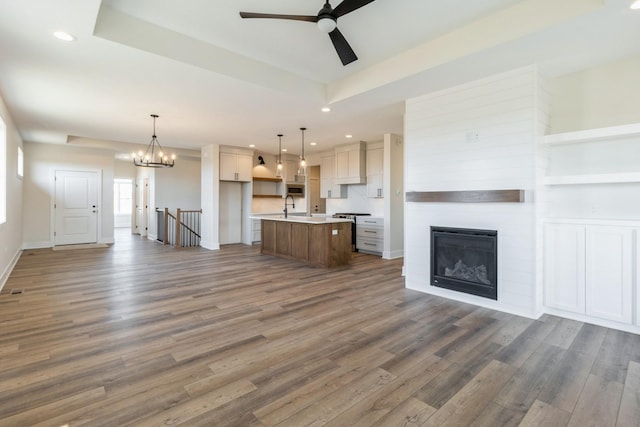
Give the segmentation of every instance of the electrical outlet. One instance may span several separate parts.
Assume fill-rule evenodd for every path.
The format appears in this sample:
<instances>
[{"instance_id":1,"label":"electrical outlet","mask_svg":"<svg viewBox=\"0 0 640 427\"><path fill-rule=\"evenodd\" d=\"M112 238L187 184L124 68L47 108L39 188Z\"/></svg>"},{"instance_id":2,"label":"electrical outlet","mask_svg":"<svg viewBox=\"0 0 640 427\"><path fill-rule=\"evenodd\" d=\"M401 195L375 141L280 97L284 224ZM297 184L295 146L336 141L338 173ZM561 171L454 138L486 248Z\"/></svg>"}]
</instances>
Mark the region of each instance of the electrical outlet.
<instances>
[{"instance_id":1,"label":"electrical outlet","mask_svg":"<svg viewBox=\"0 0 640 427\"><path fill-rule=\"evenodd\" d=\"M332 235L338 235L338 230L336 229L337 230L332 230Z\"/></svg>"}]
</instances>

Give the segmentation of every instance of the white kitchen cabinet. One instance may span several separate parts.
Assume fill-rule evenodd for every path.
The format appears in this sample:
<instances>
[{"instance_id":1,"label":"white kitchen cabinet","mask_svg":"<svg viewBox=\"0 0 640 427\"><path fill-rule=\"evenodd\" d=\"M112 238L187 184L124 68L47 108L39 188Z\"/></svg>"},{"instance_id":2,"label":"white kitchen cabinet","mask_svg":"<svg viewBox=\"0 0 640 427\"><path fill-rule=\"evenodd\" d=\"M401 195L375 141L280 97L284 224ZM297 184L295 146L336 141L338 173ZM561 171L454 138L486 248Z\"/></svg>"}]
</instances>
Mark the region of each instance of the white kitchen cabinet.
<instances>
[{"instance_id":1,"label":"white kitchen cabinet","mask_svg":"<svg viewBox=\"0 0 640 427\"><path fill-rule=\"evenodd\" d=\"M252 243L256 243L261 241L261 219L254 219L256 218L252 219Z\"/></svg>"},{"instance_id":2,"label":"white kitchen cabinet","mask_svg":"<svg viewBox=\"0 0 640 427\"><path fill-rule=\"evenodd\" d=\"M320 158L320 173L321 177L320 182L320 191L321 193L320 197L328 199L345 198L347 197L347 190L345 186L336 183L335 170L335 154L333 152L322 154Z\"/></svg>"},{"instance_id":3,"label":"white kitchen cabinet","mask_svg":"<svg viewBox=\"0 0 640 427\"><path fill-rule=\"evenodd\" d=\"M383 168L384 152L382 144L378 145L370 146L366 155L366 170L367 192L367 196L371 198L380 198L384 197L383 180Z\"/></svg>"},{"instance_id":4,"label":"white kitchen cabinet","mask_svg":"<svg viewBox=\"0 0 640 427\"><path fill-rule=\"evenodd\" d=\"M226 152L220 151L220 180L225 181L233 181L248 182L252 181L253 161L253 155L230 152Z\"/></svg>"},{"instance_id":5,"label":"white kitchen cabinet","mask_svg":"<svg viewBox=\"0 0 640 427\"><path fill-rule=\"evenodd\" d=\"M335 176L337 184L366 184L366 143L360 142L361 143L349 144L335 148L336 162Z\"/></svg>"},{"instance_id":6,"label":"white kitchen cabinet","mask_svg":"<svg viewBox=\"0 0 640 427\"><path fill-rule=\"evenodd\" d=\"M291 183L297 182L296 179L297 173L299 166L299 159L287 158L282 158L283 168L283 181Z\"/></svg>"},{"instance_id":7,"label":"white kitchen cabinet","mask_svg":"<svg viewBox=\"0 0 640 427\"><path fill-rule=\"evenodd\" d=\"M611 226L586 226L586 314L592 316L624 323L632 323L632 230L627 228Z\"/></svg>"},{"instance_id":8,"label":"white kitchen cabinet","mask_svg":"<svg viewBox=\"0 0 640 427\"><path fill-rule=\"evenodd\" d=\"M560 224L547 224L545 228L545 260L545 302L547 306L566 311L583 314L585 310L585 229L584 225Z\"/></svg>"},{"instance_id":9,"label":"white kitchen cabinet","mask_svg":"<svg viewBox=\"0 0 640 427\"><path fill-rule=\"evenodd\" d=\"M384 249L384 220L385 219L367 216L356 216L356 248L358 251L372 254L381 255Z\"/></svg>"},{"instance_id":10,"label":"white kitchen cabinet","mask_svg":"<svg viewBox=\"0 0 640 427\"><path fill-rule=\"evenodd\" d=\"M545 258L544 271L545 285L545 304L549 307L569 312L573 312L595 318L631 324L633 312L633 271L632 256L633 229L629 227L610 225L557 223L548 223L545 227L545 242L544 246Z\"/></svg>"}]
</instances>

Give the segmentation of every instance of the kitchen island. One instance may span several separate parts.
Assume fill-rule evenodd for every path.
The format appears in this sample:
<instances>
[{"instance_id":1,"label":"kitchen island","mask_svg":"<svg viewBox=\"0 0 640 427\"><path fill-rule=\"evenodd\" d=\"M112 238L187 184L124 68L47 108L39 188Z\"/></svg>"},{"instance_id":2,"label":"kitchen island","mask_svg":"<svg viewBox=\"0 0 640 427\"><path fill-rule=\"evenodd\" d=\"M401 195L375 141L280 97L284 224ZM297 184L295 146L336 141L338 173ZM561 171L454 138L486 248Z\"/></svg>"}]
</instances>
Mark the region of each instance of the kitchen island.
<instances>
[{"instance_id":1,"label":"kitchen island","mask_svg":"<svg viewBox=\"0 0 640 427\"><path fill-rule=\"evenodd\" d=\"M352 222L346 219L336 218L291 216L287 218L280 216L265 217L261 218L261 253L300 261L317 267L330 268L347 265L351 257L351 230Z\"/></svg>"}]
</instances>

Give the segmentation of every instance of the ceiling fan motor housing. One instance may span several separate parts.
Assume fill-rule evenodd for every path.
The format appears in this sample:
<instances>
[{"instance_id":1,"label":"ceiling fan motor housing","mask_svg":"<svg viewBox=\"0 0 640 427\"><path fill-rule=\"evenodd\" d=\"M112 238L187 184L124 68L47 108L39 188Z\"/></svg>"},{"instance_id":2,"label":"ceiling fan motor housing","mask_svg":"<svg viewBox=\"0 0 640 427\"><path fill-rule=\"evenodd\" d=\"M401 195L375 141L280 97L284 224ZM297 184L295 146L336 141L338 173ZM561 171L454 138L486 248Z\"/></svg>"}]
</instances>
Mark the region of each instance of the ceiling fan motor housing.
<instances>
[{"instance_id":1,"label":"ceiling fan motor housing","mask_svg":"<svg viewBox=\"0 0 640 427\"><path fill-rule=\"evenodd\" d=\"M337 18L332 14L333 10L331 6L328 1L327 1L323 7L318 13L318 18L317 25L320 30L325 33L329 33L334 30L337 26Z\"/></svg>"}]
</instances>

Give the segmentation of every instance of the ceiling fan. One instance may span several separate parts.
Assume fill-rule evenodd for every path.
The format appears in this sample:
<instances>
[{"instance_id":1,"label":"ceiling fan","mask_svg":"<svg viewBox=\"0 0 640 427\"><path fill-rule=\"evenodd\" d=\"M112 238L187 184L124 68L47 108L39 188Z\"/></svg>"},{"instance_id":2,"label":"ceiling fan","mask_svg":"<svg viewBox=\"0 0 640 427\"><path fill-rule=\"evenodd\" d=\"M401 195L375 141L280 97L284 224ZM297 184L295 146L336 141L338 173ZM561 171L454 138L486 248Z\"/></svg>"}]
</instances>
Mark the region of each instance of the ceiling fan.
<instances>
[{"instance_id":1,"label":"ceiling fan","mask_svg":"<svg viewBox=\"0 0 640 427\"><path fill-rule=\"evenodd\" d=\"M317 16L305 15L293 15L275 14L244 12L240 12L241 18L260 18L283 19L312 22L317 23L319 29L324 32L328 33L338 55L345 66L358 59L356 55L351 47L337 27L337 19L366 5L375 0L344 0L334 10L327 0Z\"/></svg>"}]
</instances>

